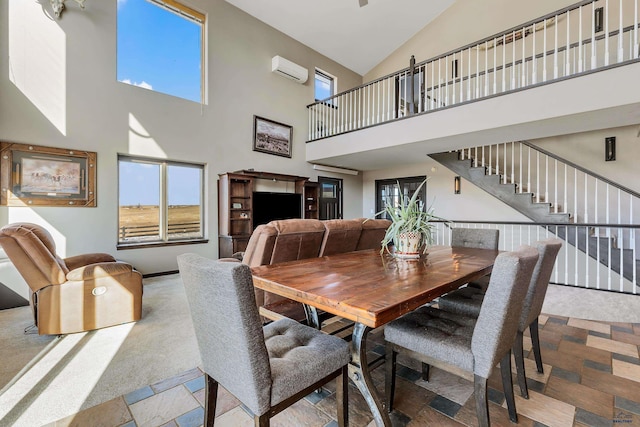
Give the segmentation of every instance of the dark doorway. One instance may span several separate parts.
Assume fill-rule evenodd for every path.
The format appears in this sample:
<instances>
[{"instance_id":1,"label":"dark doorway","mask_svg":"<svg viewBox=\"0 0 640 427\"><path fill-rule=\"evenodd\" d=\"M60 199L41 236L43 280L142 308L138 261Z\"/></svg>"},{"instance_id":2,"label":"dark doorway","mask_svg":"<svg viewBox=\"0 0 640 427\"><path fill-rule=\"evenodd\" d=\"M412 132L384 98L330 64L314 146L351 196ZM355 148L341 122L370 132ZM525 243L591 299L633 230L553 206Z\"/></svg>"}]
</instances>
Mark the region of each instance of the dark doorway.
<instances>
[{"instance_id":1,"label":"dark doorway","mask_svg":"<svg viewBox=\"0 0 640 427\"><path fill-rule=\"evenodd\" d=\"M399 203L401 193L406 200L411 198L416 190L426 178L426 176L417 176L415 177L398 178L381 180L376 180L376 212L380 212L384 210L387 204L390 203L395 206ZM426 199L426 185L421 188L418 200L422 201L422 208ZM387 218L384 213L380 218Z\"/></svg>"},{"instance_id":2,"label":"dark doorway","mask_svg":"<svg viewBox=\"0 0 640 427\"><path fill-rule=\"evenodd\" d=\"M336 219L343 219L343 180L338 178L318 177L320 191L319 204L320 209L319 216L319 220Z\"/></svg>"}]
</instances>

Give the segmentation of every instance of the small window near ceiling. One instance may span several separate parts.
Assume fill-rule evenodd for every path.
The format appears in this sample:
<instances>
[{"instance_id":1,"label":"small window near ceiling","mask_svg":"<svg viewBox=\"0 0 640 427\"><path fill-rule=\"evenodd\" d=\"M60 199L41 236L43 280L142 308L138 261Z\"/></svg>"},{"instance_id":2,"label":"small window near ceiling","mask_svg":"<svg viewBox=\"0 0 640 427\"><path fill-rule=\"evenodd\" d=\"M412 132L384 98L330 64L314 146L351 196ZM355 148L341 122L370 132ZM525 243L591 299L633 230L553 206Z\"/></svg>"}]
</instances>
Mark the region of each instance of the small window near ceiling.
<instances>
[{"instance_id":1,"label":"small window near ceiling","mask_svg":"<svg viewBox=\"0 0 640 427\"><path fill-rule=\"evenodd\" d=\"M335 94L335 84L336 78L327 73L317 69L315 71L315 100L320 101L329 98Z\"/></svg>"},{"instance_id":2,"label":"small window near ceiling","mask_svg":"<svg viewBox=\"0 0 640 427\"><path fill-rule=\"evenodd\" d=\"M204 237L203 211L204 179L204 165L121 155L118 159L119 173L119 197L118 244L120 248L150 244L192 241L202 241Z\"/></svg>"},{"instance_id":3,"label":"small window near ceiling","mask_svg":"<svg viewBox=\"0 0 640 427\"><path fill-rule=\"evenodd\" d=\"M196 102L204 102L204 41L205 15L190 8L174 0L117 0L117 81Z\"/></svg>"}]
</instances>

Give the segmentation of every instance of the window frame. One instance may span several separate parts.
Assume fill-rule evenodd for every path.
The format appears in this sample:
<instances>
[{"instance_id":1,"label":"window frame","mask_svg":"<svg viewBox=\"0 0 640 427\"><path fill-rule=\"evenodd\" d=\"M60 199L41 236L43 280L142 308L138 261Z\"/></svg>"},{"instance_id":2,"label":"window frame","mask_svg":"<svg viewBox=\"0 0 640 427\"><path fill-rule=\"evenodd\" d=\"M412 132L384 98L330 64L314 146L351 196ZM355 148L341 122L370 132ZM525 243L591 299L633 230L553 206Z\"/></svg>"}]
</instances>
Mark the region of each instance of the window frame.
<instances>
[{"instance_id":1,"label":"window frame","mask_svg":"<svg viewBox=\"0 0 640 427\"><path fill-rule=\"evenodd\" d=\"M314 96L315 102L319 102L331 97L337 94L337 77L321 69L315 67L314 78ZM330 94L328 98L320 99L316 98L316 84L318 80L318 76L322 77L330 81ZM334 100L325 102L333 105Z\"/></svg>"},{"instance_id":2,"label":"window frame","mask_svg":"<svg viewBox=\"0 0 640 427\"><path fill-rule=\"evenodd\" d=\"M206 217L206 174L206 163L191 162L118 153L117 158L117 168L118 172L117 187L117 225L116 246L117 250L179 245L208 243ZM128 242L120 241L120 166L121 161L145 164L159 165L159 187L160 191L159 200L159 240L136 241ZM184 238L171 238L169 233L168 196L169 177L168 166L179 166L196 168L200 169L200 185L201 189L200 200L200 223L201 233L200 237Z\"/></svg>"},{"instance_id":3,"label":"window frame","mask_svg":"<svg viewBox=\"0 0 640 427\"><path fill-rule=\"evenodd\" d=\"M207 67L206 46L206 39L207 25L206 14L198 11L186 5L175 0L146 0L150 3L166 10L188 20L192 21L200 26L200 105L206 105L206 71ZM170 94L151 89L153 92L178 98L193 102L192 100L174 94ZM116 61L118 57L117 51L118 47L116 45ZM123 83L121 80L116 81ZM117 65L116 72L117 74Z\"/></svg>"},{"instance_id":4,"label":"window frame","mask_svg":"<svg viewBox=\"0 0 640 427\"><path fill-rule=\"evenodd\" d=\"M395 187L399 185L398 191L406 196L410 198L413 194L408 187L417 187L428 177L425 175L423 176L418 176L394 178L375 180L376 212L383 212L386 206L386 201L382 195L382 187L389 186ZM419 197L422 201L422 210L426 209L427 186L425 184L420 190ZM397 202L398 195L395 195L392 199L393 202ZM379 217L388 219L385 212Z\"/></svg>"}]
</instances>

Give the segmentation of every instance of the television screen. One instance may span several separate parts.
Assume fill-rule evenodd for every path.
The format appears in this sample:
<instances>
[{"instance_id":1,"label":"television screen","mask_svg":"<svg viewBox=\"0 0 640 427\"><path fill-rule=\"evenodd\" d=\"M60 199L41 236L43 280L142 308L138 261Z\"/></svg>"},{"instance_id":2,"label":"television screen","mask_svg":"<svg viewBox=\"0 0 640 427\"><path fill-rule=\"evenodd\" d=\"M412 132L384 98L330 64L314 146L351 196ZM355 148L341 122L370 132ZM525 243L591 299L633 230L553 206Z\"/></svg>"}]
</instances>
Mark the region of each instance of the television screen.
<instances>
[{"instance_id":1,"label":"television screen","mask_svg":"<svg viewBox=\"0 0 640 427\"><path fill-rule=\"evenodd\" d=\"M261 192L253 192L253 226L254 228L261 224L265 224L273 220L297 218L302 218L302 195L293 193Z\"/></svg>"}]
</instances>

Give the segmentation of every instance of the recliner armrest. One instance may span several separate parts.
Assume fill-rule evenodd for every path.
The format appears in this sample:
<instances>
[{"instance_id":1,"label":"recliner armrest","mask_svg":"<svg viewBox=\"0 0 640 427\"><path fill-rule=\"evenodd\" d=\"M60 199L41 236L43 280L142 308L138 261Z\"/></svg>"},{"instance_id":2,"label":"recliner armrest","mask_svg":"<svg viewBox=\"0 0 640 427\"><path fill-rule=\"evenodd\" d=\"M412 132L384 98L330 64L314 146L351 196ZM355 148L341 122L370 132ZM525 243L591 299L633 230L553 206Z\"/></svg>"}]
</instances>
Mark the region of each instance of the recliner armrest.
<instances>
[{"instance_id":1,"label":"recliner armrest","mask_svg":"<svg viewBox=\"0 0 640 427\"><path fill-rule=\"evenodd\" d=\"M109 254L103 253L89 253L70 257L63 260L65 264L70 271L85 266L92 264L110 262L114 262L117 260Z\"/></svg>"},{"instance_id":2,"label":"recliner armrest","mask_svg":"<svg viewBox=\"0 0 640 427\"><path fill-rule=\"evenodd\" d=\"M77 268L69 272L66 277L68 281L81 281L114 276L122 274L130 273L134 270L130 264L122 262L101 262Z\"/></svg>"}]
</instances>

